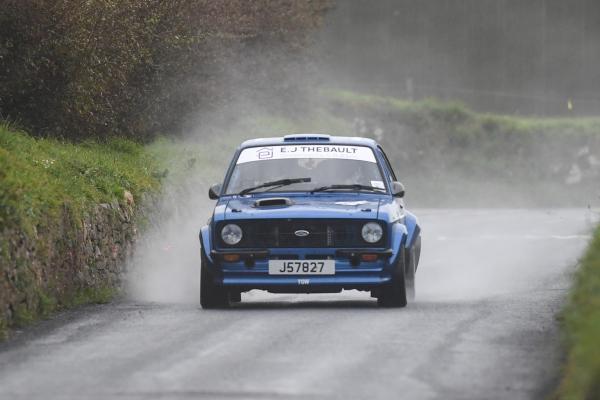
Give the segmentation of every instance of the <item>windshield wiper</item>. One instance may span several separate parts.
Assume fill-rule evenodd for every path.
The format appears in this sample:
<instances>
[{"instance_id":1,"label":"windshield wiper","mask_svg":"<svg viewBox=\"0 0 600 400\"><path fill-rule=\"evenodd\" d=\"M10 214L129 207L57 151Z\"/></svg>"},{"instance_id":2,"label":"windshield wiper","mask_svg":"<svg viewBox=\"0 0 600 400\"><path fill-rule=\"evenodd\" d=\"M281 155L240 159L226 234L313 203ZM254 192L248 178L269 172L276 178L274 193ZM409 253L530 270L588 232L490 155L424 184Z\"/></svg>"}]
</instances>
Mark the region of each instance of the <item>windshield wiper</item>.
<instances>
[{"instance_id":1,"label":"windshield wiper","mask_svg":"<svg viewBox=\"0 0 600 400\"><path fill-rule=\"evenodd\" d=\"M283 179L264 183L257 186L252 187L244 189L238 193L240 195L244 195L258 189L263 188L271 187L271 190L276 188L274 187L279 187L291 185L296 183L311 182L311 178L309 177L307 178L303 178Z\"/></svg>"},{"instance_id":2,"label":"windshield wiper","mask_svg":"<svg viewBox=\"0 0 600 400\"><path fill-rule=\"evenodd\" d=\"M329 185L316 188L311 191L311 193L330 190L347 189L364 190L376 192L374 191L381 191L385 192L385 189L377 187L359 184L338 184L336 185Z\"/></svg>"}]
</instances>

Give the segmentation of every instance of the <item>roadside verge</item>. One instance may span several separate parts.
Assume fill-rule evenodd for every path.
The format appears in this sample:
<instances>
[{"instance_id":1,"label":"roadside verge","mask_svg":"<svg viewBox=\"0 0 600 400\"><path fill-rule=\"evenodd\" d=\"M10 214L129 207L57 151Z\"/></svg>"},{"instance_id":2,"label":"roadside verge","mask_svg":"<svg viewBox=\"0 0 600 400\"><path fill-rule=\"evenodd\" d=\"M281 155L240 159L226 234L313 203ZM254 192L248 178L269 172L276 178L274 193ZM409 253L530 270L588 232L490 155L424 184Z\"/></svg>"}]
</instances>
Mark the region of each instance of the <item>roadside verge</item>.
<instances>
[{"instance_id":1,"label":"roadside verge","mask_svg":"<svg viewBox=\"0 0 600 400\"><path fill-rule=\"evenodd\" d=\"M557 397L561 399L600 399L600 241L600 226L596 231L593 239L583 259L576 275L574 285L571 291L569 301L563 313L564 319L563 328L566 334L567 346L567 359Z\"/></svg>"},{"instance_id":2,"label":"roadside verge","mask_svg":"<svg viewBox=\"0 0 600 400\"><path fill-rule=\"evenodd\" d=\"M119 288L123 262L131 253L139 225L143 220L143 199L158 191L159 185L154 158L147 154L143 146L121 139L109 140L103 143L91 142L76 144L50 139L35 139L22 132L18 132L5 125L0 125L0 338L6 337L11 329L25 325L53 311L73 305L108 301Z\"/></svg>"}]
</instances>

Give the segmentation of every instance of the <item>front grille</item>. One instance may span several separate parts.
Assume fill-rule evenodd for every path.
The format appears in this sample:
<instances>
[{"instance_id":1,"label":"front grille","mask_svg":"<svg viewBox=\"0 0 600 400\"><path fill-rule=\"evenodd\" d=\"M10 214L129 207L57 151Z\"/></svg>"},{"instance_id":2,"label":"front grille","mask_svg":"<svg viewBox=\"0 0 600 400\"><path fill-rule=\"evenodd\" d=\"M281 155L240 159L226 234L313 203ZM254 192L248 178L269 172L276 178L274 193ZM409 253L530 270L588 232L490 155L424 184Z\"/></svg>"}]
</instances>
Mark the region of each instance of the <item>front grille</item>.
<instances>
[{"instance_id":1,"label":"front grille","mask_svg":"<svg viewBox=\"0 0 600 400\"><path fill-rule=\"evenodd\" d=\"M221 248L349 248L384 247L386 242L386 236L384 228L384 235L378 243L370 244L362 239L361 231L364 224L372 221L366 220L328 219L270 219L266 220L221 221L217 226L216 237ZM243 231L243 238L240 243L234 246L228 245L222 241L220 234L222 227L229 223L239 224ZM301 238L294 233L303 230L308 231L309 235Z\"/></svg>"}]
</instances>

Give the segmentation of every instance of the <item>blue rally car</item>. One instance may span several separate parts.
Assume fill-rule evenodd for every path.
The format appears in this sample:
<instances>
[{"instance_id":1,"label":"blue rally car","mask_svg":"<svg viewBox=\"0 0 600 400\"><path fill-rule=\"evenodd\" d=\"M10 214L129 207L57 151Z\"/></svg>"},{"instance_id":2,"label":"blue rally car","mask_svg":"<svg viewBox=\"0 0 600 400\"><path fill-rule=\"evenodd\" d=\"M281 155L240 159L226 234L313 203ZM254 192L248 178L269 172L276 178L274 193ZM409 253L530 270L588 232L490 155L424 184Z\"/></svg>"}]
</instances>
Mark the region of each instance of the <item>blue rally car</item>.
<instances>
[{"instance_id":1,"label":"blue rally car","mask_svg":"<svg viewBox=\"0 0 600 400\"><path fill-rule=\"evenodd\" d=\"M397 179L390 163L382 148L373 139L306 134L246 141L237 149L222 184L214 184L209 191L209 198L218 200L211 219L201 230L201 286L200 299L202 308L219 308L241 301L241 293L255 288L275 293L331 293L349 289L369 291L382 307L404 307L415 296L415 274L419 261L421 244L420 229L416 217L405 209L403 203L404 187Z\"/></svg>"}]
</instances>

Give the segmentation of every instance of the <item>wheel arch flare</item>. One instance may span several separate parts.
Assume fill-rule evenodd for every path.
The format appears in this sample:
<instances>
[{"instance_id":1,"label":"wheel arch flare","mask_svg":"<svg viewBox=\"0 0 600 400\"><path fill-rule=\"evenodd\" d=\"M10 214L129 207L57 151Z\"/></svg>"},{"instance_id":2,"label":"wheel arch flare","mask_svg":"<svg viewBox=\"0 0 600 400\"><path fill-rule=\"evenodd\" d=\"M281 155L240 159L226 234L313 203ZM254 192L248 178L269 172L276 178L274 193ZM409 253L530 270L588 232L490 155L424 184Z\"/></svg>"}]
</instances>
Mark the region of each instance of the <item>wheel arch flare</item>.
<instances>
[{"instance_id":1,"label":"wheel arch flare","mask_svg":"<svg viewBox=\"0 0 600 400\"><path fill-rule=\"evenodd\" d=\"M405 210L404 224L406 228L407 232L407 239L405 243L406 248L410 248L414 245L416 240L420 234L421 229L417 219L415 215Z\"/></svg>"},{"instance_id":2,"label":"wheel arch flare","mask_svg":"<svg viewBox=\"0 0 600 400\"><path fill-rule=\"evenodd\" d=\"M199 238L201 246L201 250L209 261L211 263L213 263L213 260L211 256L210 251L212 248L210 228L210 225L206 225L201 228L199 234Z\"/></svg>"}]
</instances>

